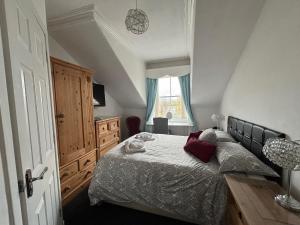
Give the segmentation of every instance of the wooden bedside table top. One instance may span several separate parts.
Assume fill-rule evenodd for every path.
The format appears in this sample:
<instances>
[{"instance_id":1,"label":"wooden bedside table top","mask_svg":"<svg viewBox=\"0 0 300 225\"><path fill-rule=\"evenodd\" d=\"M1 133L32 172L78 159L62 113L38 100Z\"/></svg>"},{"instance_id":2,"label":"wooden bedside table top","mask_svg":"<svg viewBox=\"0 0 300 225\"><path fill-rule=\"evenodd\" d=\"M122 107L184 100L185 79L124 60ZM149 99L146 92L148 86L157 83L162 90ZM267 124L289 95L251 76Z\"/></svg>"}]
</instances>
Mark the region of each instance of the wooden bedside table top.
<instances>
[{"instance_id":1,"label":"wooden bedside table top","mask_svg":"<svg viewBox=\"0 0 300 225\"><path fill-rule=\"evenodd\" d=\"M235 175L225 175L225 178L231 193L244 219L244 223L248 225L300 225L300 215L290 211L280 206L275 202L274 197L278 194L286 193L284 191L277 183L265 180L261 180L244 177Z\"/></svg>"}]
</instances>

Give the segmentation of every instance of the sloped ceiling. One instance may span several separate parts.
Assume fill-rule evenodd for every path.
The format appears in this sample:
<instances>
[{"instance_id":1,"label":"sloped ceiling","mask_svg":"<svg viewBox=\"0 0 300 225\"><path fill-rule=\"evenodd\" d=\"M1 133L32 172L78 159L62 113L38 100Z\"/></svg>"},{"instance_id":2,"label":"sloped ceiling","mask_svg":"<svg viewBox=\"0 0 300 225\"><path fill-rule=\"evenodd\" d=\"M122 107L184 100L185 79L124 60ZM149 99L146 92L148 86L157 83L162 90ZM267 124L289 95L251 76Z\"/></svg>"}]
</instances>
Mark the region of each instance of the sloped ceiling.
<instances>
[{"instance_id":1,"label":"sloped ceiling","mask_svg":"<svg viewBox=\"0 0 300 225\"><path fill-rule=\"evenodd\" d=\"M221 100L228 82L235 69L241 54L246 45L255 25L265 1L263 0L196 0L194 36L194 45L192 57L192 104L197 106L219 104Z\"/></svg>"},{"instance_id":2,"label":"sloped ceiling","mask_svg":"<svg viewBox=\"0 0 300 225\"><path fill-rule=\"evenodd\" d=\"M149 1L145 0L138 1L138 7L142 8L147 14L150 21L150 25L148 31L142 35L135 35L126 30L124 22L128 9L135 7L135 1L129 0L74 0L70 1L64 0L46 0L46 5L48 25L50 35L68 51L76 60L84 65L94 69L96 71L95 80L105 85L108 92L114 98L124 107L146 107L145 68L146 62L150 62L176 58L185 58L189 55L188 51L189 29L188 25L190 21L188 20L190 0L153 0Z\"/></svg>"},{"instance_id":3,"label":"sloped ceiling","mask_svg":"<svg viewBox=\"0 0 300 225\"><path fill-rule=\"evenodd\" d=\"M105 85L109 94L119 102L122 106L135 107L145 107L146 103L145 84L145 67L144 62L137 57L125 46L119 43L117 39L110 33L103 23L97 12L98 12L94 5L89 5L66 14L62 17L48 20L48 28L51 35L79 62L83 65L95 70L94 80Z\"/></svg>"},{"instance_id":4,"label":"sloped ceiling","mask_svg":"<svg viewBox=\"0 0 300 225\"><path fill-rule=\"evenodd\" d=\"M158 62L171 58L191 58L192 84L192 93L191 100L193 106L216 105L220 103L227 84L236 67L241 54L247 43L265 1L261 0L154 0L138 0L139 7L147 12L150 22L149 30L141 36L136 36L127 31L124 24L124 20L128 9L135 7L135 0L74 0L70 1L64 0L46 0L46 5L48 21L52 21L49 25L49 32L70 54L80 62L96 70L96 80L106 85L108 91L122 106L131 107L145 107L146 103L145 90L145 81L144 63ZM80 20L69 20L66 15L73 9L73 15L78 13L78 7L87 7L90 2L94 4L90 14L80 17ZM57 29L57 17L65 21L67 25ZM194 15L190 9L195 5Z\"/></svg>"},{"instance_id":5,"label":"sloped ceiling","mask_svg":"<svg viewBox=\"0 0 300 225\"><path fill-rule=\"evenodd\" d=\"M135 0L46 0L47 12L48 19L64 16L67 13L73 10L92 4L96 6L103 21L110 27L111 31L117 35L119 40L128 46L132 52L145 62L162 59L177 58L188 57L189 33L188 23L189 13L188 8L191 0L137 0L138 7L145 11L149 19L149 29L142 35L136 35L126 30L125 19L127 13L130 8L135 8Z\"/></svg>"},{"instance_id":6,"label":"sloped ceiling","mask_svg":"<svg viewBox=\"0 0 300 225\"><path fill-rule=\"evenodd\" d=\"M99 82L105 84L106 89L110 95L118 101L122 106L137 107L145 107L146 100L145 99L145 94L140 94L138 89L134 84L132 80L128 75L117 55L115 53L102 30L99 26L94 17L93 11L87 10L85 14L80 14L80 19L76 20L73 18L69 20L65 18L63 23L61 20L49 23L49 28L52 37L53 37L79 62L83 65L95 70L95 74L94 79ZM142 74L144 77L144 70Z\"/></svg>"}]
</instances>

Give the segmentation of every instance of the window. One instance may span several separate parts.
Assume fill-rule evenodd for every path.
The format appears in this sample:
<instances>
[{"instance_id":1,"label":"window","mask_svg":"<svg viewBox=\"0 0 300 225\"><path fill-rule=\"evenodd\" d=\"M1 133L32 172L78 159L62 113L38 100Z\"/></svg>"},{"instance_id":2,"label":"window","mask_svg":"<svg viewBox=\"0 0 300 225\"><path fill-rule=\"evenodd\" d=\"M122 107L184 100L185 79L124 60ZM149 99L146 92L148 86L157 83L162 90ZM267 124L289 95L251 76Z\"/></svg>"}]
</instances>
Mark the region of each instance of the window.
<instances>
[{"instance_id":1,"label":"window","mask_svg":"<svg viewBox=\"0 0 300 225\"><path fill-rule=\"evenodd\" d=\"M173 77L167 76L168 77L159 78L158 81L158 88L153 117L166 117L167 113L170 112L172 113L172 119L168 122L171 123L187 123L189 122L188 118L182 97L179 81L177 77Z\"/></svg>"}]
</instances>

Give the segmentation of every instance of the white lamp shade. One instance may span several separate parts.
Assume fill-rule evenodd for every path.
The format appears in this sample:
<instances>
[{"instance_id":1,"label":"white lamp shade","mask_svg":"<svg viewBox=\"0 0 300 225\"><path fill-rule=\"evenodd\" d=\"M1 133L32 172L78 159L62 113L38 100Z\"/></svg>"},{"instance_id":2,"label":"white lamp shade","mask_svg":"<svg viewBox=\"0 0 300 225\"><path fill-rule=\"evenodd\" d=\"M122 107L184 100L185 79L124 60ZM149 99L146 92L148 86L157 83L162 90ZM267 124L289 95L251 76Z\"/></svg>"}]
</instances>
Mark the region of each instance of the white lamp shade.
<instances>
[{"instance_id":1,"label":"white lamp shade","mask_svg":"<svg viewBox=\"0 0 300 225\"><path fill-rule=\"evenodd\" d=\"M167 112L166 116L169 120L172 119L172 113L171 112Z\"/></svg>"},{"instance_id":2,"label":"white lamp shade","mask_svg":"<svg viewBox=\"0 0 300 225\"><path fill-rule=\"evenodd\" d=\"M218 122L218 115L214 114L212 114L211 117L212 121L217 122Z\"/></svg>"}]
</instances>

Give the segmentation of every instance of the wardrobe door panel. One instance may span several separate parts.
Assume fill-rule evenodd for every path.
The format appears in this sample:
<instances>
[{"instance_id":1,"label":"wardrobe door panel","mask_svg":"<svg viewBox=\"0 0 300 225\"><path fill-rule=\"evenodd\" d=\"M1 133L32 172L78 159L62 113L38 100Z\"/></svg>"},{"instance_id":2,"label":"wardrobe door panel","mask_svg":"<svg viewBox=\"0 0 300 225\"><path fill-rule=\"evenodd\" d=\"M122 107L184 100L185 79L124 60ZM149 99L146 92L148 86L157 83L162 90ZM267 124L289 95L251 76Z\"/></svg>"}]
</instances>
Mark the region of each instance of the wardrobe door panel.
<instances>
[{"instance_id":1,"label":"wardrobe door panel","mask_svg":"<svg viewBox=\"0 0 300 225\"><path fill-rule=\"evenodd\" d=\"M71 68L70 67L62 66L58 64L53 64L54 76L55 91L56 113L56 119L58 136L58 140L60 155L60 163L61 165L83 155L86 151L85 128L86 121L85 116L84 105L82 99L84 98L83 85L85 78L82 71Z\"/></svg>"},{"instance_id":2,"label":"wardrobe door panel","mask_svg":"<svg viewBox=\"0 0 300 225\"><path fill-rule=\"evenodd\" d=\"M85 123L84 131L85 141L85 147L86 145L85 151L86 153L94 149L95 149L95 136L94 121L93 106L92 102L93 102L92 81L90 76L88 73L84 73L82 84L82 95L83 115Z\"/></svg>"}]
</instances>

